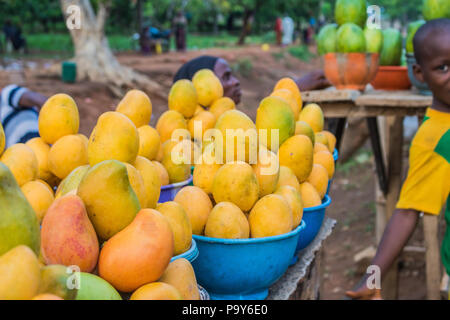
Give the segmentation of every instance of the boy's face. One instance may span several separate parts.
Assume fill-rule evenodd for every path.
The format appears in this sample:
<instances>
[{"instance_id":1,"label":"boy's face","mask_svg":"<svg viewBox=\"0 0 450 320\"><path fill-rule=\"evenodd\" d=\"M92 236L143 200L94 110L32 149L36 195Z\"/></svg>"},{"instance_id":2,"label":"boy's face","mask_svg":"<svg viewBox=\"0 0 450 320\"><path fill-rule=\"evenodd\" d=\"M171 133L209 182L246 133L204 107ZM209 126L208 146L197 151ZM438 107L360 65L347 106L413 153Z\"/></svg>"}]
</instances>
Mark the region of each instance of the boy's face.
<instances>
[{"instance_id":1,"label":"boy's face","mask_svg":"<svg viewBox=\"0 0 450 320\"><path fill-rule=\"evenodd\" d=\"M433 94L434 98L438 102L450 108L450 33L439 33L435 36L429 36L425 42L424 40L422 51L421 63L414 66L414 72L415 76L419 81L426 82Z\"/></svg>"}]
</instances>

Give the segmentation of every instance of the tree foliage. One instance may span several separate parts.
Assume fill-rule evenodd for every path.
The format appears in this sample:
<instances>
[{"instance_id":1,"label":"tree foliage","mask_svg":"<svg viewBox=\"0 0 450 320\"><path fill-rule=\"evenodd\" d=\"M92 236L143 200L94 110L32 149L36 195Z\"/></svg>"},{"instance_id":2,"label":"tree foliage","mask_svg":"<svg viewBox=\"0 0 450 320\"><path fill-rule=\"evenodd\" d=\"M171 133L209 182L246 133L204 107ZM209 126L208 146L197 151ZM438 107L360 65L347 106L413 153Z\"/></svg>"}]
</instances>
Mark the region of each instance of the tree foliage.
<instances>
[{"instance_id":1,"label":"tree foliage","mask_svg":"<svg viewBox=\"0 0 450 320\"><path fill-rule=\"evenodd\" d=\"M330 23L334 18L334 6L335 0L187 0L141 0L143 21L144 25L153 25L163 28L170 28L172 20L177 10L183 9L187 15L190 31L213 32L224 30L231 32L240 33L246 13L254 10L254 19L251 27L252 33L262 33L273 29L275 19L286 14L293 18L298 28L304 23L308 22L310 17L319 18L320 14ZM65 25L58 2L54 0L0 0L0 25L8 18L21 25L25 32L60 32L65 31ZM136 31L137 25L137 0L114 0L111 4L106 30L109 33L131 33ZM403 23L420 18L422 0L368 0L368 4L379 5L382 9L384 19L402 21ZM92 6L97 7L98 0L91 0Z\"/></svg>"}]
</instances>

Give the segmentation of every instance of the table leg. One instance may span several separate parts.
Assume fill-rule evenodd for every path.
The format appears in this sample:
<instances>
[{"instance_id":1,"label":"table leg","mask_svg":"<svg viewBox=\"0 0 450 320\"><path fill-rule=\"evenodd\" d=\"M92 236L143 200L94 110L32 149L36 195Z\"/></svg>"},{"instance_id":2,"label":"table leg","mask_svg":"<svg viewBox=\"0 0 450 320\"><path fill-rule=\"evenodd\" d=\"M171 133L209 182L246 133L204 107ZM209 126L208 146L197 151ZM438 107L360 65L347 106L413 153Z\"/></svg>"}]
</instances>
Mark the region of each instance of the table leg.
<instances>
[{"instance_id":1,"label":"table leg","mask_svg":"<svg viewBox=\"0 0 450 320\"><path fill-rule=\"evenodd\" d=\"M427 300L440 300L440 278L441 274L440 265L440 254L438 236L438 216L436 216L425 214L423 218L424 229L424 233L426 252L426 271L427 293Z\"/></svg>"},{"instance_id":2,"label":"table leg","mask_svg":"<svg viewBox=\"0 0 450 320\"><path fill-rule=\"evenodd\" d=\"M377 210L377 236L379 237L376 242L379 242L383 230L384 231L386 224L394 212L402 184L403 129L403 117L387 117L383 119L384 125L384 142L386 153L386 159L388 175L388 191L386 196L380 194L380 190L376 193L378 194L377 203L377 209L381 207L383 210ZM398 293L398 261L396 261L386 275L382 285L382 294L384 299L392 300L397 299ZM378 217L378 215L382 215L385 217Z\"/></svg>"},{"instance_id":3,"label":"table leg","mask_svg":"<svg viewBox=\"0 0 450 320\"><path fill-rule=\"evenodd\" d=\"M339 153L342 140L347 122L347 118L334 118L332 122L332 128L330 128L330 131L335 135L336 139L336 148Z\"/></svg>"},{"instance_id":4,"label":"table leg","mask_svg":"<svg viewBox=\"0 0 450 320\"><path fill-rule=\"evenodd\" d=\"M376 117L367 117L367 124L369 129L372 148L374 153L376 169L378 180L379 185L385 196L388 191L387 179L386 175L385 164L381 146L380 137L377 119Z\"/></svg>"}]
</instances>

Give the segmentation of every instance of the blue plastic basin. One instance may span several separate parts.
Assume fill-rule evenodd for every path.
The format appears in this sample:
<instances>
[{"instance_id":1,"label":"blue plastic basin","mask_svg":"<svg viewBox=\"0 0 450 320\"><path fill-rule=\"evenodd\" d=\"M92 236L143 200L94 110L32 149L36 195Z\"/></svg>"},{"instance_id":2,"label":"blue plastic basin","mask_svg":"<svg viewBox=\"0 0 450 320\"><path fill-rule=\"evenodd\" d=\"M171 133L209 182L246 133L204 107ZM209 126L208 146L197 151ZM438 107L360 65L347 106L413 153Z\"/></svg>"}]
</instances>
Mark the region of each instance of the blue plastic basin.
<instances>
[{"instance_id":1,"label":"blue plastic basin","mask_svg":"<svg viewBox=\"0 0 450 320\"><path fill-rule=\"evenodd\" d=\"M191 184L193 180L193 176L191 175L189 179L185 181L178 183L173 184L164 186L161 187L161 191L160 196L158 203L162 203L166 202L173 201L176 195L182 188L187 186Z\"/></svg>"},{"instance_id":2,"label":"blue plastic basin","mask_svg":"<svg viewBox=\"0 0 450 320\"><path fill-rule=\"evenodd\" d=\"M268 288L284 274L288 267L298 242L299 234L306 224L302 224L290 233L277 236L262 238L240 239L220 239L194 235L200 254L193 264L198 283L207 290L213 300L264 300L268 295Z\"/></svg>"},{"instance_id":3,"label":"blue plastic basin","mask_svg":"<svg viewBox=\"0 0 450 320\"><path fill-rule=\"evenodd\" d=\"M179 255L175 256L171 259L171 263L172 262L180 258L184 258L191 262L192 263L199 255L199 251L195 240L193 238L192 241L191 246L189 250Z\"/></svg>"},{"instance_id":4,"label":"blue plastic basin","mask_svg":"<svg viewBox=\"0 0 450 320\"><path fill-rule=\"evenodd\" d=\"M297 255L299 251L307 247L314 239L317 235L322 225L324 219L326 208L330 206L331 202L331 198L327 195L326 195L323 201L322 205L314 207L304 209L303 216L302 220L306 222L306 228L302 231L301 231L297 246L294 254Z\"/></svg>"}]
</instances>

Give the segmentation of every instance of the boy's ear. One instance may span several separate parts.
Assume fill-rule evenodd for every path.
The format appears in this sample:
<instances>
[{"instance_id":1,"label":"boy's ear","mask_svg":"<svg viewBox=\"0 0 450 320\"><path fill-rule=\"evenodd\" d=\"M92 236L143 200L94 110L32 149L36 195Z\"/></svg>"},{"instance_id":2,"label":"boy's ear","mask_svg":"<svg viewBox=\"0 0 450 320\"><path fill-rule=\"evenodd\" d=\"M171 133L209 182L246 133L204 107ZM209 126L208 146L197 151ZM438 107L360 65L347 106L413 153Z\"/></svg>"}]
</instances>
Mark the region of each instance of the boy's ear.
<instances>
[{"instance_id":1,"label":"boy's ear","mask_svg":"<svg viewBox=\"0 0 450 320\"><path fill-rule=\"evenodd\" d=\"M425 82L423 75L422 69L421 69L420 65L416 63L416 64L413 65L413 73L415 78L421 82Z\"/></svg>"}]
</instances>

